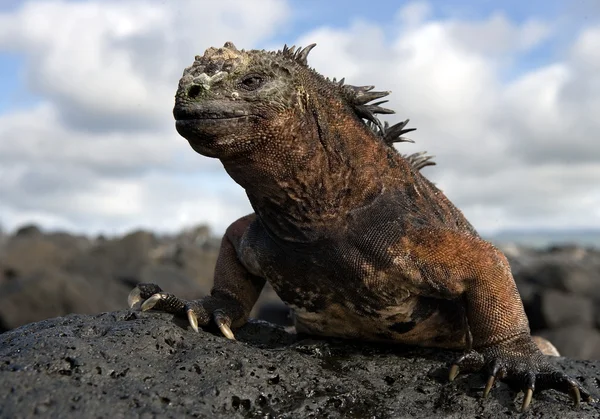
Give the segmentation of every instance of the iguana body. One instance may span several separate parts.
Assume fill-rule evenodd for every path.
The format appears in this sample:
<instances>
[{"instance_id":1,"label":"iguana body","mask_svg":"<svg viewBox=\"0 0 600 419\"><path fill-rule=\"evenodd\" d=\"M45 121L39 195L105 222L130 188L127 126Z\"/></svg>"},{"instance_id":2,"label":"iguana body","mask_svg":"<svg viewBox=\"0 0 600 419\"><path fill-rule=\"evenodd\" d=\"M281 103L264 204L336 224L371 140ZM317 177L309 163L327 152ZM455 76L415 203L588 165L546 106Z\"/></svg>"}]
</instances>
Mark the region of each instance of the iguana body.
<instances>
[{"instance_id":1,"label":"iguana body","mask_svg":"<svg viewBox=\"0 0 600 419\"><path fill-rule=\"evenodd\" d=\"M142 284L132 294L132 303L144 299L142 309L155 308L188 315L193 327L215 321L227 337L234 337L230 329L244 324L265 282L269 281L283 301L295 310L297 330L319 335L392 342L468 350L452 368L451 379L460 371L483 370L489 377L486 396L497 377L516 383L526 394L522 407L527 409L534 389L554 388L590 400L589 394L576 382L551 366L531 339L528 322L505 256L482 238L443 193L417 170L428 161L404 158L390 145L406 132L403 124L384 128L374 114L392 112L369 102L388 94L325 79L305 64L310 48L275 51L239 51L229 42L222 48L210 48L185 71L177 92L174 112L178 131L198 153L220 159L229 175L244 188L255 212L233 223L226 232L216 267L212 296L187 303L153 285Z\"/></svg>"}]
</instances>

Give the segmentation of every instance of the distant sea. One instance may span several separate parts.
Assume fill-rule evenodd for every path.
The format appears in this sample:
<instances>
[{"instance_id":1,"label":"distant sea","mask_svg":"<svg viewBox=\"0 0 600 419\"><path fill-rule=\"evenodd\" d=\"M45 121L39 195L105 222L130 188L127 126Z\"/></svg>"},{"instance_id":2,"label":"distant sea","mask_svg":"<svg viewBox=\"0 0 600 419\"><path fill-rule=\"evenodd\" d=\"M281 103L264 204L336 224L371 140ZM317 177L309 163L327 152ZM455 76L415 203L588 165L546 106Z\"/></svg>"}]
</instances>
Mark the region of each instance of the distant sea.
<instances>
[{"instance_id":1,"label":"distant sea","mask_svg":"<svg viewBox=\"0 0 600 419\"><path fill-rule=\"evenodd\" d=\"M490 234L481 233L483 237L498 245L513 244L522 245L537 248L545 248L555 245L575 245L585 247L590 247L600 249L600 230L592 229L588 230L508 230Z\"/></svg>"}]
</instances>

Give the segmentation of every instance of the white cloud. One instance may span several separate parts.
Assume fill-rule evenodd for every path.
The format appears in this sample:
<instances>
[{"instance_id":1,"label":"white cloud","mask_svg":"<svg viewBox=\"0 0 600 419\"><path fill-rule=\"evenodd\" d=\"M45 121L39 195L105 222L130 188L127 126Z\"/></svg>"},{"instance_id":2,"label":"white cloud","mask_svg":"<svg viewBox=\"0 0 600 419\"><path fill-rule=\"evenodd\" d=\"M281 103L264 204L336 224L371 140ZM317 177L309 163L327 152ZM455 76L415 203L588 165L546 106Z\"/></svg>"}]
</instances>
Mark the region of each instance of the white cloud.
<instances>
[{"instance_id":1,"label":"white cloud","mask_svg":"<svg viewBox=\"0 0 600 419\"><path fill-rule=\"evenodd\" d=\"M499 54L513 54L529 50L537 46L548 38L551 33L551 29L549 25L540 21L532 19L520 25L510 21L504 14L496 13L488 19L478 22L449 22L444 25L450 36L470 50L475 51L482 56L491 56Z\"/></svg>"},{"instance_id":2,"label":"white cloud","mask_svg":"<svg viewBox=\"0 0 600 419\"><path fill-rule=\"evenodd\" d=\"M564 170L572 170L572 166L587 163L600 163L600 142L595 140L596 133L600 131L600 120L597 116L600 112L600 53L594 49L594 45L600 46L600 27L583 30L567 55L563 60L530 72L509 85L503 98L502 109L503 124L509 136L515 139L511 141L511 153L518 156L529 164L541 164L546 162L561 163ZM593 183L600 184L600 174L588 180ZM597 190L592 183L590 192Z\"/></svg>"},{"instance_id":3,"label":"white cloud","mask_svg":"<svg viewBox=\"0 0 600 419\"><path fill-rule=\"evenodd\" d=\"M251 3L228 0L216 2L199 2L191 0L177 2L108 0L81 2L53 1L28 1L16 12L0 14L0 48L25 52L29 61L26 79L32 91L53 101L62 117L71 126L102 131L128 128L149 129L164 127L173 104L174 89L184 67L190 64L196 54L212 43L223 43L231 38L253 44L269 35L287 18L287 8L281 0L264 0L260 9Z\"/></svg>"},{"instance_id":4,"label":"white cloud","mask_svg":"<svg viewBox=\"0 0 600 419\"><path fill-rule=\"evenodd\" d=\"M56 106L50 103L42 103L35 107L0 116L0 160L3 165L25 164L37 167L47 166L61 167L65 165L83 167L96 172L120 176L124 173L170 168L180 170L189 167L192 156L185 154L186 160L182 166L176 167L176 158L184 150L185 140L178 136L173 127L167 131L143 132L132 133L125 131L99 132L89 132L73 129L60 120Z\"/></svg>"},{"instance_id":5,"label":"white cloud","mask_svg":"<svg viewBox=\"0 0 600 419\"><path fill-rule=\"evenodd\" d=\"M293 18L285 1L267 0L259 2L226 0L217 2L139 0L135 1L27 1L20 9L0 15L0 49L23 53L27 60L25 79L32 92L42 99L33 108L0 115L0 221L10 228L34 220L46 226L98 232L120 232L137 226L168 231L206 220L221 230L234 219L250 211L243 191L226 176L218 161L196 156L174 129L171 111L176 84L184 67L206 48L231 40L244 49L268 44ZM392 90L389 106L399 113L391 121L409 117L418 131L411 136L418 144L398 146L408 152L426 149L437 156L439 166L424 170L481 230L511 227L600 226L600 142L594 140L600 129L600 27L582 27L571 44L555 52L556 61L525 70L518 65L533 50L549 42L560 28L554 23L531 19L518 24L499 12L479 21L436 19L428 2L418 2L402 7L385 28L361 19L346 27L317 27L298 37L296 45L318 44L308 62L324 75L360 85L375 84L379 90Z\"/></svg>"},{"instance_id":6,"label":"white cloud","mask_svg":"<svg viewBox=\"0 0 600 419\"><path fill-rule=\"evenodd\" d=\"M409 3L397 11L395 18L399 23L403 27L407 29L414 29L422 24L432 15L432 8L430 4L424 1L414 1Z\"/></svg>"},{"instance_id":7,"label":"white cloud","mask_svg":"<svg viewBox=\"0 0 600 419\"><path fill-rule=\"evenodd\" d=\"M596 27L594 28L590 28L583 31L576 42L573 48L573 53L574 59L578 62L587 70L600 70L600 27Z\"/></svg>"},{"instance_id":8,"label":"white cloud","mask_svg":"<svg viewBox=\"0 0 600 419\"><path fill-rule=\"evenodd\" d=\"M185 180L162 173L160 174L146 174L133 180L123 179L108 179L83 176L81 188L72 189L68 187L45 192L37 188L31 188L24 194L4 195L4 191L0 188L0 194L11 199L10 205L0 201L0 212L4 226L14 227L33 222L38 223L48 229L61 229L88 233L121 234L133 229L144 228L161 232L174 231L203 222L207 223L217 231L222 232L234 220L252 211L240 187L232 183L223 183L218 191L202 188L207 181L207 175L197 175ZM83 174L66 171L65 175L80 176Z\"/></svg>"},{"instance_id":9,"label":"white cloud","mask_svg":"<svg viewBox=\"0 0 600 419\"><path fill-rule=\"evenodd\" d=\"M224 182L224 192L231 190L238 210L227 208L231 203L214 196L214 191L207 190L202 181L220 169L220 162L197 156L176 132L171 112L178 79L196 55L209 46L231 40L255 45L270 36L286 22L289 11L284 0L263 0L259 9L251 2L228 0L210 3L191 0L177 2L108 0L80 2L54 1L28 1L16 10L0 14L0 49L25 55L27 64L24 78L29 88L41 101L31 108L0 115L1 222L10 229L22 223L34 221L48 227L90 231L118 231L139 226L173 231L182 225L208 221L223 229L225 220L218 220L219 216L234 213L242 215L250 210L243 193L232 181ZM197 185L182 186L182 178L197 179ZM190 203L205 203L192 212ZM221 169L219 177L226 178Z\"/></svg>"}]
</instances>

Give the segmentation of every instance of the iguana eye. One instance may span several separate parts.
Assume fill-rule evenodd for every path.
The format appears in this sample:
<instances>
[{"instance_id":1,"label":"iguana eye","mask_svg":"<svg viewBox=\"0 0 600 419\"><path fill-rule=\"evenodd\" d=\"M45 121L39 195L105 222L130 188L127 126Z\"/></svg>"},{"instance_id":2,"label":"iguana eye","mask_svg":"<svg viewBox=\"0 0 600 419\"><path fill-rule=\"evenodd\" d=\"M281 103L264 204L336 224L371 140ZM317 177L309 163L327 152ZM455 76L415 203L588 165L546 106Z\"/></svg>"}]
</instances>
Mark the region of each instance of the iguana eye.
<instances>
[{"instance_id":1,"label":"iguana eye","mask_svg":"<svg viewBox=\"0 0 600 419\"><path fill-rule=\"evenodd\" d=\"M250 91L254 90L260 87L264 83L264 79L260 76L255 74L251 74L246 76L241 80L240 87Z\"/></svg>"}]
</instances>

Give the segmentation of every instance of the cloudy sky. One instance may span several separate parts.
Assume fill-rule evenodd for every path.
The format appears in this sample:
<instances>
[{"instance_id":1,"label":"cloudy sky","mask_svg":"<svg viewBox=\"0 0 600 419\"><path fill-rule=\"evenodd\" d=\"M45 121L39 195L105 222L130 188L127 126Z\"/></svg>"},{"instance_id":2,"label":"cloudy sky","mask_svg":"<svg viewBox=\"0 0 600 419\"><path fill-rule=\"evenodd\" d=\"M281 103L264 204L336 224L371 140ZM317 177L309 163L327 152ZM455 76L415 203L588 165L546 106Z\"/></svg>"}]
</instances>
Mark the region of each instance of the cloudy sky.
<instances>
[{"instance_id":1,"label":"cloudy sky","mask_svg":"<svg viewBox=\"0 0 600 419\"><path fill-rule=\"evenodd\" d=\"M600 228L600 3L596 0L491 0L378 1L256 0L184 1L144 0L36 1L1 0L0 5L0 223L7 231L29 221L47 228L92 233L116 234L138 227L167 232L206 221L218 232L250 209L243 190L227 177L218 161L195 154L175 130L171 112L175 90L183 69L207 48L231 40L240 48L280 48L284 43L302 45L317 42L308 63L326 76L341 78L352 84L373 84L383 90L391 90L390 107L397 111L391 122L409 117L417 131L411 135L417 144L398 146L405 152L426 150L435 155L438 166L423 169L482 232L519 228Z\"/></svg>"}]
</instances>

